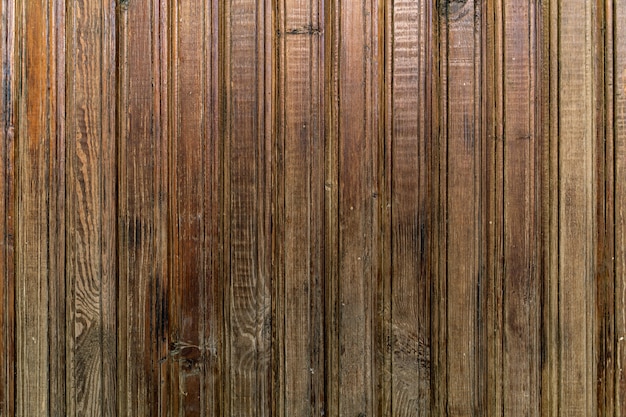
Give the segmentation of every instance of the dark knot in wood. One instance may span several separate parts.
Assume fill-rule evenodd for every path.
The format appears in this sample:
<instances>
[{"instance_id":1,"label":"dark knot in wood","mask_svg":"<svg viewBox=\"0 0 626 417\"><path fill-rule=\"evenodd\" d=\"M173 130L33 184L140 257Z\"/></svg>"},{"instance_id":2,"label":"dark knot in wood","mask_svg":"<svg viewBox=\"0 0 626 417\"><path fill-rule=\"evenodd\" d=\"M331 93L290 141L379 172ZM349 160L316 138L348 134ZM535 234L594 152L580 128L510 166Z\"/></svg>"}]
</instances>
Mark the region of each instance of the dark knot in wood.
<instances>
[{"instance_id":1,"label":"dark knot in wood","mask_svg":"<svg viewBox=\"0 0 626 417\"><path fill-rule=\"evenodd\" d=\"M449 18L458 18L465 14L463 11L464 8L467 3L467 0L438 0L438 8L440 16L446 16Z\"/></svg>"}]
</instances>

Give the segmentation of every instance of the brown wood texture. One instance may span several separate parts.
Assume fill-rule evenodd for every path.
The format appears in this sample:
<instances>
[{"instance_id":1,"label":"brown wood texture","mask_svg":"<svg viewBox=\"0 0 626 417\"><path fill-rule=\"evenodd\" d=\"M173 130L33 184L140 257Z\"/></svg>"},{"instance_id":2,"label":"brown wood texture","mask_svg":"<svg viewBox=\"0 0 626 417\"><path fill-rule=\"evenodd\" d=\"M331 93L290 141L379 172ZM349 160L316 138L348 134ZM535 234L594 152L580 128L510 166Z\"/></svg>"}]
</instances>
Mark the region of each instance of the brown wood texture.
<instances>
[{"instance_id":1,"label":"brown wood texture","mask_svg":"<svg viewBox=\"0 0 626 417\"><path fill-rule=\"evenodd\" d=\"M619 416L626 415L626 187L626 6L622 0L0 0L0 416L7 416Z\"/></svg>"}]
</instances>

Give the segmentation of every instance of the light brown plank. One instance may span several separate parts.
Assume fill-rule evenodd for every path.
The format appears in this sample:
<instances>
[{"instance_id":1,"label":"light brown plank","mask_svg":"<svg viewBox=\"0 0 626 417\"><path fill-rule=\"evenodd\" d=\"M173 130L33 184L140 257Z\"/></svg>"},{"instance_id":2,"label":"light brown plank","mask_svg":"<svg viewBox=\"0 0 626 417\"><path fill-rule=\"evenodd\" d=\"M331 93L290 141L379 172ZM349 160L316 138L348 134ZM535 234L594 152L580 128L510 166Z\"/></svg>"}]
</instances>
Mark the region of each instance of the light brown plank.
<instances>
[{"instance_id":1,"label":"light brown plank","mask_svg":"<svg viewBox=\"0 0 626 417\"><path fill-rule=\"evenodd\" d=\"M534 1L518 2L505 0L502 4L501 17L504 30L502 72L503 111L502 120L496 121L503 124L502 177L502 200L500 204L503 224L503 237L502 288L495 291L501 291L503 299L502 326L503 372L502 415L520 414L525 415L536 415L539 411L539 372L540 368L539 321L539 287L538 252L539 232L537 220L537 175L538 171L535 117L536 111L535 103L536 91L535 67L536 59Z\"/></svg>"},{"instance_id":2,"label":"light brown plank","mask_svg":"<svg viewBox=\"0 0 626 417\"><path fill-rule=\"evenodd\" d=\"M323 167L324 147L322 98L323 94L323 14L319 0L303 2L288 0L278 5L278 88L279 116L278 123L280 155L284 155L277 176L278 202L280 217L276 217L284 229L279 232L278 261L281 265L277 295L276 324L281 338L277 346L279 362L277 373L282 392L277 392L276 415L318 415L324 411L324 361L323 325L324 321L323 294L323 196L324 184Z\"/></svg>"},{"instance_id":3,"label":"light brown plank","mask_svg":"<svg viewBox=\"0 0 626 417\"><path fill-rule=\"evenodd\" d=\"M392 339L392 414L396 416L430 416L430 286L428 234L429 199L427 182L429 173L428 154L430 127L430 106L426 105L427 100L426 87L431 72L428 47L431 34L430 7L429 1L394 1L392 21L392 76L390 88L392 117L387 128L392 130L391 169L391 203L392 209L391 228L392 274L391 279Z\"/></svg>"},{"instance_id":4,"label":"light brown plank","mask_svg":"<svg viewBox=\"0 0 626 417\"><path fill-rule=\"evenodd\" d=\"M269 365L271 356L271 283L270 276L271 236L269 232L270 187L272 98L269 88L271 81L271 3L246 0L231 0L224 5L223 36L224 56L223 101L224 107L224 180L225 258L224 273L227 278L225 299L227 340L225 365L229 370L225 383L225 415L268 415L271 407L271 374Z\"/></svg>"},{"instance_id":5,"label":"light brown plank","mask_svg":"<svg viewBox=\"0 0 626 417\"><path fill-rule=\"evenodd\" d=\"M115 54L114 31L115 2L104 0L100 2L77 1L69 4L67 10L66 98L67 188L67 259L67 325L66 329L67 357L67 415L115 415L116 331L115 302L115 156L114 95Z\"/></svg>"},{"instance_id":6,"label":"light brown plank","mask_svg":"<svg viewBox=\"0 0 626 417\"><path fill-rule=\"evenodd\" d=\"M478 365L480 351L478 322L479 306L478 291L482 284L480 266L481 223L484 219L481 182L481 154L482 148L480 104L479 94L481 90L480 63L480 20L475 15L480 16L481 9L472 1L442 3L440 9L440 24L441 96L442 104L441 135L444 148L440 154L446 163L440 162L440 176L445 175L440 186L444 188L439 198L444 208L440 220L446 226L440 238L444 239L443 252L440 256L440 262L446 263L437 279L445 280L443 298L438 301L444 304L445 345L438 347L446 349L445 385L439 387L445 389L446 408L449 415L469 415L480 409L480 375Z\"/></svg>"},{"instance_id":7,"label":"light brown plank","mask_svg":"<svg viewBox=\"0 0 626 417\"><path fill-rule=\"evenodd\" d=\"M559 61L558 97L559 193L559 330L559 415L586 416L595 414L595 358L593 352L595 301L595 186L594 165L596 156L595 147L595 110L593 67L593 8L591 2L581 1L560 2L558 11Z\"/></svg>"}]
</instances>

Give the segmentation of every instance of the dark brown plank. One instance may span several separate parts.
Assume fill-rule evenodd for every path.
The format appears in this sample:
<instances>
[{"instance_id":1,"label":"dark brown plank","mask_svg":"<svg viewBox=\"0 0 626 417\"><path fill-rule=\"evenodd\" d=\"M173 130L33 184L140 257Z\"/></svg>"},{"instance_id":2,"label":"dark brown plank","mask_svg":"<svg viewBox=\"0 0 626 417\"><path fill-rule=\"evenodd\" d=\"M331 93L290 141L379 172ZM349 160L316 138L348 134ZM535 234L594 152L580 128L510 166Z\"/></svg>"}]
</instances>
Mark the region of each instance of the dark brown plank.
<instances>
[{"instance_id":1,"label":"dark brown plank","mask_svg":"<svg viewBox=\"0 0 626 417\"><path fill-rule=\"evenodd\" d=\"M172 149L170 173L171 236L170 263L171 289L170 310L171 314L170 337L173 382L169 389L171 396L170 413L188 416L203 416L205 395L203 391L205 346L204 333L204 320L206 272L205 257L205 197L206 137L205 126L207 114L205 110L205 40L206 18L204 2L175 2L171 5L170 29L172 33L171 66L172 103L170 124L172 141Z\"/></svg>"},{"instance_id":2,"label":"dark brown plank","mask_svg":"<svg viewBox=\"0 0 626 417\"><path fill-rule=\"evenodd\" d=\"M67 259L67 331L66 335L67 351L67 415L115 415L115 366L116 360L115 297L115 158L114 95L115 54L114 33L115 1L98 2L80 1L69 4L67 8L66 100L67 164Z\"/></svg>"},{"instance_id":3,"label":"dark brown plank","mask_svg":"<svg viewBox=\"0 0 626 417\"><path fill-rule=\"evenodd\" d=\"M338 88L333 99L337 101L336 127L337 157L338 202L337 215L337 299L336 311L331 312L331 320L337 320L337 375L338 415L374 415L374 378L374 339L373 316L375 309L375 284L377 258L377 208L376 204L378 168L375 164L378 159L378 84L379 76L377 63L378 49L378 5L376 1L363 0L358 2L340 1L332 17L338 21L335 33L338 50L331 53L338 59L337 72L332 75L338 79Z\"/></svg>"},{"instance_id":4,"label":"dark brown plank","mask_svg":"<svg viewBox=\"0 0 626 417\"><path fill-rule=\"evenodd\" d=\"M615 31L613 1L608 0L598 6L594 29L600 33L596 61L598 111L596 131L596 174L597 258L596 280L597 296L597 342L598 366L597 375L598 387L596 403L598 416L616 416L615 402L616 372L615 325L616 321L615 238L615 154L614 117L614 35Z\"/></svg>"},{"instance_id":5,"label":"dark brown plank","mask_svg":"<svg viewBox=\"0 0 626 417\"><path fill-rule=\"evenodd\" d=\"M2 335L0 339L0 415L6 416L15 415L15 282L14 278L15 270L15 185L15 125L17 121L15 113L16 82L18 74L15 57L15 2L7 0L0 3L0 33L4 34L0 40L0 63L2 70L0 77L0 115L2 122L0 130L0 311Z\"/></svg>"},{"instance_id":6,"label":"dark brown plank","mask_svg":"<svg viewBox=\"0 0 626 417\"><path fill-rule=\"evenodd\" d=\"M429 200L427 180L429 171L428 156L430 118L426 87L431 72L428 47L431 34L430 2L416 0L394 2L392 21L392 78L390 87L392 120L387 128L392 130L391 166L392 170L391 196L392 216L391 220L392 286L391 290L392 328L392 414L396 416L430 416L430 280L427 236L428 230Z\"/></svg>"},{"instance_id":7,"label":"dark brown plank","mask_svg":"<svg viewBox=\"0 0 626 417\"><path fill-rule=\"evenodd\" d=\"M117 95L118 117L117 121L118 143L118 276L119 296L117 309L118 325L118 352L117 405L118 415L139 416L158 415L160 375L159 371L160 347L163 334L161 304L167 257L166 249L167 171L167 153L159 113L161 94L159 81L158 38L159 21L158 16L159 4L151 0L143 0L121 5L118 10L118 88Z\"/></svg>"},{"instance_id":8,"label":"dark brown plank","mask_svg":"<svg viewBox=\"0 0 626 417\"><path fill-rule=\"evenodd\" d=\"M443 148L440 152L440 200L443 210L439 221L445 226L439 239L445 239L439 261L444 264L439 273L438 280L445 280L441 290L445 328L444 338L446 351L445 364L445 380L439 383L439 390L444 389L445 406L449 415L469 415L480 409L480 374L477 368L480 354L478 321L479 305L479 291L482 276L480 271L481 223L484 219L484 207L482 203L481 171L482 149L480 102L481 81L480 72L481 40L480 16L481 9L472 1L462 2L445 2L440 5L440 44L442 113L440 122Z\"/></svg>"},{"instance_id":9,"label":"dark brown plank","mask_svg":"<svg viewBox=\"0 0 626 417\"><path fill-rule=\"evenodd\" d=\"M223 56L224 153L224 218L226 223L224 232L226 292L226 363L229 371L225 381L225 415L268 415L270 408L271 374L269 364L271 356L271 285L270 274L271 258L270 212L270 176L272 128L271 86L271 6L269 1L231 0L224 5Z\"/></svg>"},{"instance_id":10,"label":"dark brown plank","mask_svg":"<svg viewBox=\"0 0 626 417\"><path fill-rule=\"evenodd\" d=\"M324 185L323 166L324 148L322 96L323 92L323 12L319 1L298 2L289 0L278 4L278 109L279 153L282 157L276 178L279 194L277 202L279 217L275 217L283 229L279 233L278 261L281 265L278 275L276 309L278 331L281 336L277 345L279 364L276 372L280 379L276 407L276 415L318 415L324 411L323 270L323 195Z\"/></svg>"}]
</instances>

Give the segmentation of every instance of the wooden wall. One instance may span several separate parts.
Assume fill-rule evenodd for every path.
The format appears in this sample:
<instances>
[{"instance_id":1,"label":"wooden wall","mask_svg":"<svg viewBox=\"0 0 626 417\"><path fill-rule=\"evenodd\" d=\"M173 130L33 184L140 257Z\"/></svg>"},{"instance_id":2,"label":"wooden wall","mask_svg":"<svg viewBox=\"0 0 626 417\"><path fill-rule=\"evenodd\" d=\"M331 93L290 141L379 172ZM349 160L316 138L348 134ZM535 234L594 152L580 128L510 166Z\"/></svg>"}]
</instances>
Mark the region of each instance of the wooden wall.
<instances>
[{"instance_id":1,"label":"wooden wall","mask_svg":"<svg viewBox=\"0 0 626 417\"><path fill-rule=\"evenodd\" d=\"M0 0L0 416L599 416L626 416L626 88L626 2L619 0Z\"/></svg>"}]
</instances>

